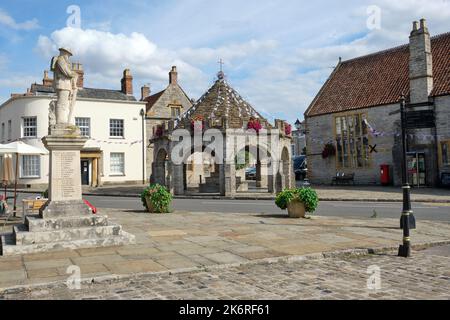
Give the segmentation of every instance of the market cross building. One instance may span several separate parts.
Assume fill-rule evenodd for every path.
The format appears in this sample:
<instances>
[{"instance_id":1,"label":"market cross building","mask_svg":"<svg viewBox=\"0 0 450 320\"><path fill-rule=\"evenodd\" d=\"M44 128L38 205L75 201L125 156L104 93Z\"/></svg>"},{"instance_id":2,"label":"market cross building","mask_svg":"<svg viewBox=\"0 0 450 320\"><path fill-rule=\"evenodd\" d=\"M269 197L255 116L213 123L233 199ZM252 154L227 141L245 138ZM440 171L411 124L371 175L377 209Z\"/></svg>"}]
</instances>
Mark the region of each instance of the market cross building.
<instances>
[{"instance_id":1,"label":"market cross building","mask_svg":"<svg viewBox=\"0 0 450 320\"><path fill-rule=\"evenodd\" d=\"M409 125L407 132L408 164L409 183L413 185L440 186L447 180L450 174L450 33L430 37L426 22L423 18L420 22L414 22L408 44L345 61L340 61L313 101L305 112L307 141L308 173L310 181L317 184L329 184L339 176L353 177L355 184L380 184L380 165L388 165L389 175L383 183L401 185L401 177L400 97L404 94L407 104L407 117Z\"/></svg>"},{"instance_id":2,"label":"market cross building","mask_svg":"<svg viewBox=\"0 0 450 320\"><path fill-rule=\"evenodd\" d=\"M175 120L167 121L156 128L151 139L154 152L153 171L154 182L167 186L174 195L213 194L231 197L239 193L272 194L294 185L291 148L291 126L284 121L276 119L274 126L262 116L231 87L221 71L212 87L189 109ZM180 146L187 141L187 150L180 155ZM210 142L217 142L217 148L210 148ZM177 136L181 132L184 136Z\"/></svg>"}]
</instances>

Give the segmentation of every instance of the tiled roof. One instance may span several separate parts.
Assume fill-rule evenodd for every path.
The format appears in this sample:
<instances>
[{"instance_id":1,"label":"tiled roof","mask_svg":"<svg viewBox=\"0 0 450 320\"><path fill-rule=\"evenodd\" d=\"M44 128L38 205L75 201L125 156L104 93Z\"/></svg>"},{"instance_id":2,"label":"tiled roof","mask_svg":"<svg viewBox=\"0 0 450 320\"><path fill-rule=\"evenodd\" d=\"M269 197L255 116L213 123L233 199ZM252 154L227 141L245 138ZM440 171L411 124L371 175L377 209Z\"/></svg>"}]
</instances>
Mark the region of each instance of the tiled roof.
<instances>
[{"instance_id":1,"label":"tiled roof","mask_svg":"<svg viewBox=\"0 0 450 320\"><path fill-rule=\"evenodd\" d=\"M222 78L217 80L213 85L201 98L197 100L195 104L180 117L183 119L192 119L197 116L201 116L205 119L219 119L223 117L228 117L228 121L230 128L241 128L243 121L248 121L251 117L259 120L261 124L265 124L266 128L270 127L269 122L263 117L248 103L228 84L226 80Z\"/></svg>"},{"instance_id":2,"label":"tiled roof","mask_svg":"<svg viewBox=\"0 0 450 320\"><path fill-rule=\"evenodd\" d=\"M153 95L149 96L144 99L145 102L147 102L147 112L148 112L150 108L154 105L163 94L166 90L167 89L165 89Z\"/></svg>"},{"instance_id":3,"label":"tiled roof","mask_svg":"<svg viewBox=\"0 0 450 320\"><path fill-rule=\"evenodd\" d=\"M100 89L88 88L78 89L77 98L84 98L104 100L132 101L136 101L136 98L133 96L127 95L119 90ZM41 85L42 84L33 84L31 87L31 93L38 95L50 95L55 94L53 87Z\"/></svg>"},{"instance_id":4,"label":"tiled roof","mask_svg":"<svg viewBox=\"0 0 450 320\"><path fill-rule=\"evenodd\" d=\"M305 113L306 116L311 116L382 105L398 102L401 94L409 95L409 44L353 59L341 62L336 68L325 83ZM431 38L433 65L434 86L431 95L436 96L450 94L450 33L446 33Z\"/></svg>"}]
</instances>

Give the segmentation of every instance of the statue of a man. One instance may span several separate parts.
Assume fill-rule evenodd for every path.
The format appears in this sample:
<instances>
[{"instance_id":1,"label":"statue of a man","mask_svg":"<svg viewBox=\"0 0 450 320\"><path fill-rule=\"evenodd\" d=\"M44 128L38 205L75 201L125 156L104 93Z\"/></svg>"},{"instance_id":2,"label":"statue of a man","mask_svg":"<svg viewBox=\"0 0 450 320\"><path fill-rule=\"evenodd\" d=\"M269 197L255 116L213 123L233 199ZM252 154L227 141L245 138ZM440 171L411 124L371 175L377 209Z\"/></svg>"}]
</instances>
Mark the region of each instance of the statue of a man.
<instances>
[{"instance_id":1,"label":"statue of a man","mask_svg":"<svg viewBox=\"0 0 450 320\"><path fill-rule=\"evenodd\" d=\"M59 48L60 53L59 56L52 58L51 69L54 73L53 89L55 89L57 96L57 101L50 105L50 109L54 111L54 117L56 124L74 124L73 115L73 110L75 105L77 92L77 80L78 76L77 73L72 70L69 58L72 54L70 50L65 48Z\"/></svg>"}]
</instances>

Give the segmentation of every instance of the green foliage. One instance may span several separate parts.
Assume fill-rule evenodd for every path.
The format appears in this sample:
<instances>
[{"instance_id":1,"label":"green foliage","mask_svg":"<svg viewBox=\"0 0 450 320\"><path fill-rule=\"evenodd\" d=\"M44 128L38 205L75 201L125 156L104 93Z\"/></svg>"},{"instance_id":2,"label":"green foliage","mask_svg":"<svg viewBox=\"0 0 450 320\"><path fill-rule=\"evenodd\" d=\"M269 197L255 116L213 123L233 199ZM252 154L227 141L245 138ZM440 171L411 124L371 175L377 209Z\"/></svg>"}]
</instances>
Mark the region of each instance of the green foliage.
<instances>
[{"instance_id":1,"label":"green foliage","mask_svg":"<svg viewBox=\"0 0 450 320\"><path fill-rule=\"evenodd\" d=\"M236 155L235 160L235 166L236 170L240 170L245 168L249 166L251 160L253 160L253 157L249 151L241 151ZM245 163L242 163L244 159L243 159L245 156Z\"/></svg>"},{"instance_id":2,"label":"green foliage","mask_svg":"<svg viewBox=\"0 0 450 320\"><path fill-rule=\"evenodd\" d=\"M148 210L146 198L149 198L155 212L156 213L168 213L170 210L170 205L173 198L171 194L165 187L158 184L151 184L149 187L145 188L141 194L141 200L144 207Z\"/></svg>"},{"instance_id":3,"label":"green foliage","mask_svg":"<svg viewBox=\"0 0 450 320\"><path fill-rule=\"evenodd\" d=\"M48 199L49 193L48 189L47 189L43 192L41 193L43 194L41 194L43 198Z\"/></svg>"},{"instance_id":4,"label":"green foliage","mask_svg":"<svg viewBox=\"0 0 450 320\"><path fill-rule=\"evenodd\" d=\"M280 209L285 210L287 207L288 203L294 200L298 200L302 202L305 206L305 211L311 213L315 211L319 203L319 199L315 190L309 187L301 187L303 188L286 189L281 192L276 196L275 203Z\"/></svg>"}]
</instances>

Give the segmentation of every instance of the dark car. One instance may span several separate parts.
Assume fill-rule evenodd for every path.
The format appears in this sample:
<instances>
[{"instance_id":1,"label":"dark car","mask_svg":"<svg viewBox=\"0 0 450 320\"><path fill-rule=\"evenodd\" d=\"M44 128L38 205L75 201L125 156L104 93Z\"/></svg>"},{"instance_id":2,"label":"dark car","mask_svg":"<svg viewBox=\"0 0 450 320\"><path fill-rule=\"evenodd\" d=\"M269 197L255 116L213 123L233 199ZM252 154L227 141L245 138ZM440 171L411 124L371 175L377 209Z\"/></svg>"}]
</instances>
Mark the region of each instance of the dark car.
<instances>
[{"instance_id":1,"label":"dark car","mask_svg":"<svg viewBox=\"0 0 450 320\"><path fill-rule=\"evenodd\" d=\"M295 176L296 180L303 180L306 178L307 174L307 162L306 157L305 155L301 155L299 156L295 156L293 159L293 163Z\"/></svg>"},{"instance_id":2,"label":"dark car","mask_svg":"<svg viewBox=\"0 0 450 320\"><path fill-rule=\"evenodd\" d=\"M250 167L245 170L245 176L246 180L256 180L256 167Z\"/></svg>"}]
</instances>

